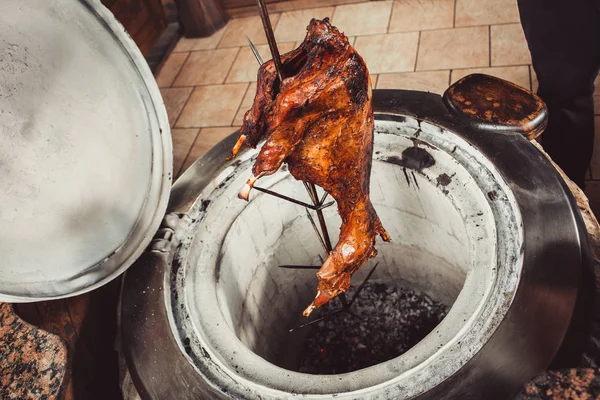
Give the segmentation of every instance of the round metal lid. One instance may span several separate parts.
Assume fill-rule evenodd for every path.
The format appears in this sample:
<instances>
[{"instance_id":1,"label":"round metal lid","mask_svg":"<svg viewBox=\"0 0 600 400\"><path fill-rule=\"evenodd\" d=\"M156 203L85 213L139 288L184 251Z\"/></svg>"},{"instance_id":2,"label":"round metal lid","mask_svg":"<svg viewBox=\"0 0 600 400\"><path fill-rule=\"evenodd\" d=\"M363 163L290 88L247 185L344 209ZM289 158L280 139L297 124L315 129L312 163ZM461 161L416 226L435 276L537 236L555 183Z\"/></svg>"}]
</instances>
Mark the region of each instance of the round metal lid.
<instances>
[{"instance_id":1,"label":"round metal lid","mask_svg":"<svg viewBox=\"0 0 600 400\"><path fill-rule=\"evenodd\" d=\"M0 6L0 173L0 301L23 302L66 297L91 290L109 281L125 270L147 246L162 220L170 191L172 168L172 148L168 119L157 85L142 55L124 29L98 0L2 0Z\"/></svg>"}]
</instances>

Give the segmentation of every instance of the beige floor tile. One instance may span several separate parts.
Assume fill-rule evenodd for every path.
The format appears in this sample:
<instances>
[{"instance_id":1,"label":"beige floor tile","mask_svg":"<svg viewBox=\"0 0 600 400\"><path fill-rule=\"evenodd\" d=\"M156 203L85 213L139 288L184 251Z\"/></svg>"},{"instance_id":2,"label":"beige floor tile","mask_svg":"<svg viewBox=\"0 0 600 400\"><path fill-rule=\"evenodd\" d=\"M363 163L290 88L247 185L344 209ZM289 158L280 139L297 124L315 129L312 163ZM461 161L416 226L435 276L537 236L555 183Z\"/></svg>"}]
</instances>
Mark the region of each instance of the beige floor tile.
<instances>
[{"instance_id":1,"label":"beige floor tile","mask_svg":"<svg viewBox=\"0 0 600 400\"><path fill-rule=\"evenodd\" d=\"M156 79L158 86L162 88L171 86L175 78L181 69L185 61L190 54L186 52L184 53L171 53L166 60L156 75Z\"/></svg>"},{"instance_id":2,"label":"beige floor tile","mask_svg":"<svg viewBox=\"0 0 600 400\"><path fill-rule=\"evenodd\" d=\"M494 66L531 64L531 59L528 46L522 28L520 24L507 24L503 25L495 25L491 26L491 65Z\"/></svg>"},{"instance_id":3,"label":"beige floor tile","mask_svg":"<svg viewBox=\"0 0 600 400\"><path fill-rule=\"evenodd\" d=\"M167 112L169 120L170 125L173 126L181 112L193 89L194 88L165 88L161 89L161 93Z\"/></svg>"},{"instance_id":4,"label":"beige floor tile","mask_svg":"<svg viewBox=\"0 0 600 400\"><path fill-rule=\"evenodd\" d=\"M383 73L412 71L414 68L419 36L419 32L411 32L409 33L402 33L362 36L357 37L356 42L354 46L358 53L364 58L370 73L374 74Z\"/></svg>"},{"instance_id":5,"label":"beige floor tile","mask_svg":"<svg viewBox=\"0 0 600 400\"><path fill-rule=\"evenodd\" d=\"M533 67L530 64L529 69L530 69L531 85L531 91L535 93L537 93L539 85L539 83L537 79L537 76Z\"/></svg>"},{"instance_id":6,"label":"beige floor tile","mask_svg":"<svg viewBox=\"0 0 600 400\"><path fill-rule=\"evenodd\" d=\"M249 110L253 103L256 94L257 86L256 82L252 82L248 88L244 97L234 120L233 125L242 125L243 121L244 114Z\"/></svg>"},{"instance_id":7,"label":"beige floor tile","mask_svg":"<svg viewBox=\"0 0 600 400\"><path fill-rule=\"evenodd\" d=\"M246 35L255 45L268 43L267 42L260 16L256 15L251 17L238 18L230 20L227 25L223 37L218 46L218 48L240 46L248 46ZM270 14L270 17L272 26L274 30L281 15L277 13Z\"/></svg>"},{"instance_id":8,"label":"beige floor tile","mask_svg":"<svg viewBox=\"0 0 600 400\"><path fill-rule=\"evenodd\" d=\"M483 68L461 69L456 69L451 72L451 79L452 83L467 75L474 73L481 73L498 77L505 80L512 82L524 88L528 89L530 86L530 80L528 66L513 66L511 67L499 67Z\"/></svg>"},{"instance_id":9,"label":"beige floor tile","mask_svg":"<svg viewBox=\"0 0 600 400\"><path fill-rule=\"evenodd\" d=\"M191 53L173 84L173 86L188 86L214 84L219 84L224 82L230 68L234 61L239 50L238 48L229 48L225 49L220 49L196 52Z\"/></svg>"},{"instance_id":10,"label":"beige floor tile","mask_svg":"<svg viewBox=\"0 0 600 400\"><path fill-rule=\"evenodd\" d=\"M389 31L390 33L434 29L453 28L454 6L454 0L397 0L394 2Z\"/></svg>"},{"instance_id":11,"label":"beige floor tile","mask_svg":"<svg viewBox=\"0 0 600 400\"><path fill-rule=\"evenodd\" d=\"M458 27L468 26L489 25L507 23L513 23L520 22L518 9L516 0L456 0L456 5L455 26Z\"/></svg>"},{"instance_id":12,"label":"beige floor tile","mask_svg":"<svg viewBox=\"0 0 600 400\"><path fill-rule=\"evenodd\" d=\"M177 122L177 128L207 127L230 126L233 120L248 86L247 82L234 84L202 86L196 87L190 97Z\"/></svg>"},{"instance_id":13,"label":"beige floor tile","mask_svg":"<svg viewBox=\"0 0 600 400\"><path fill-rule=\"evenodd\" d=\"M377 86L378 89L400 89L426 91L441 94L448 88L449 84L450 71L446 70L440 71L426 71L391 74L380 74Z\"/></svg>"},{"instance_id":14,"label":"beige floor tile","mask_svg":"<svg viewBox=\"0 0 600 400\"><path fill-rule=\"evenodd\" d=\"M591 172L592 178L597 180L600 179L600 116L594 116L595 126L595 135L593 155L590 165Z\"/></svg>"},{"instance_id":15,"label":"beige floor tile","mask_svg":"<svg viewBox=\"0 0 600 400\"><path fill-rule=\"evenodd\" d=\"M274 32L277 43L290 42L294 42L303 40L306 34L306 29L312 18L316 18L321 19L327 17L331 17L333 13L334 7L323 7L321 8L307 9L282 13Z\"/></svg>"},{"instance_id":16,"label":"beige floor tile","mask_svg":"<svg viewBox=\"0 0 600 400\"><path fill-rule=\"evenodd\" d=\"M417 61L417 70L434 70L458 68L481 67L489 66L489 32L488 27L472 27L468 28L452 29L429 31L422 31L420 39L418 56Z\"/></svg>"},{"instance_id":17,"label":"beige floor tile","mask_svg":"<svg viewBox=\"0 0 600 400\"><path fill-rule=\"evenodd\" d=\"M392 1L372 1L362 3L342 5L336 7L332 21L332 25L336 26L339 30L349 36L358 35L364 35L386 33L391 12L392 5Z\"/></svg>"},{"instance_id":18,"label":"beige floor tile","mask_svg":"<svg viewBox=\"0 0 600 400\"><path fill-rule=\"evenodd\" d=\"M253 82L257 80L257 76L259 65L250 47L246 46L241 48L226 79L226 83L241 82ZM269 46L265 44L266 45L257 45L256 47L263 60L266 61L271 59ZM291 43L278 43L278 48L281 54L288 52L294 48L294 43Z\"/></svg>"},{"instance_id":19,"label":"beige floor tile","mask_svg":"<svg viewBox=\"0 0 600 400\"><path fill-rule=\"evenodd\" d=\"M217 128L203 128L200 133L196 142L196 145L202 145L212 147L240 128L240 126L231 126L233 127Z\"/></svg>"},{"instance_id":20,"label":"beige floor tile","mask_svg":"<svg viewBox=\"0 0 600 400\"><path fill-rule=\"evenodd\" d=\"M182 169L182 172L186 170L202 155L215 145L235 131L239 129L239 126L232 126L234 127L212 128L205 128L201 129L186 160Z\"/></svg>"},{"instance_id":21,"label":"beige floor tile","mask_svg":"<svg viewBox=\"0 0 600 400\"><path fill-rule=\"evenodd\" d=\"M208 37L202 38L188 38L182 37L178 42L175 47L173 51L176 52L189 51L208 50L216 48L223 35L225 31L225 27L219 30Z\"/></svg>"},{"instance_id":22,"label":"beige floor tile","mask_svg":"<svg viewBox=\"0 0 600 400\"><path fill-rule=\"evenodd\" d=\"M246 112L248 111L249 107L240 107L234 119L233 124L236 125L242 125L243 123L243 119Z\"/></svg>"},{"instance_id":23,"label":"beige floor tile","mask_svg":"<svg viewBox=\"0 0 600 400\"><path fill-rule=\"evenodd\" d=\"M190 129L172 129L171 133L173 144L173 173L175 178L179 176L178 172L179 172L194 142L199 131L198 127Z\"/></svg>"},{"instance_id":24,"label":"beige floor tile","mask_svg":"<svg viewBox=\"0 0 600 400\"><path fill-rule=\"evenodd\" d=\"M249 85L249 86L244 97L240 106L240 108L250 108L252 105L256 94L257 88L257 84L258 83L254 82ZM236 125L241 125L239 124L233 124Z\"/></svg>"}]
</instances>

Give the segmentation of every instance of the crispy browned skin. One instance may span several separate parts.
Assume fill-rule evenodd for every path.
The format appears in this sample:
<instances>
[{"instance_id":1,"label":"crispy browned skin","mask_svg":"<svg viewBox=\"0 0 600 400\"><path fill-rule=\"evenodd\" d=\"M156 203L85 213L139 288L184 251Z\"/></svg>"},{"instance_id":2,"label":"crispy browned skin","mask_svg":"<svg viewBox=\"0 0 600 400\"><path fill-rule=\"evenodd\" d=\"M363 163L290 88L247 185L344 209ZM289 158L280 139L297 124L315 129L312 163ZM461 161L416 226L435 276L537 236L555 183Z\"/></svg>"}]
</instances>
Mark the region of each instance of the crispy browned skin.
<instances>
[{"instance_id":1,"label":"crispy browned skin","mask_svg":"<svg viewBox=\"0 0 600 400\"><path fill-rule=\"evenodd\" d=\"M375 239L378 234L385 240L390 240L369 200L369 193L373 140L373 126L372 95L370 77L364 61L350 45L346 37L325 19L321 21L312 19L305 40L298 48L282 56L285 77L277 95L279 85L273 61L263 64L259 70L257 91L253 106L245 115L238 143L232 153L234 157L242 142L254 148L262 138L266 140L253 167L253 174L240 193L241 198L248 199L249 191L259 177L275 173L284 161L288 164L290 173L297 179L316 184L329 193L337 202L342 223L339 241L317 274L319 281L316 298L304 312L307 317L315 307L320 307L349 288L351 275L368 260L376 255Z\"/></svg>"}]
</instances>

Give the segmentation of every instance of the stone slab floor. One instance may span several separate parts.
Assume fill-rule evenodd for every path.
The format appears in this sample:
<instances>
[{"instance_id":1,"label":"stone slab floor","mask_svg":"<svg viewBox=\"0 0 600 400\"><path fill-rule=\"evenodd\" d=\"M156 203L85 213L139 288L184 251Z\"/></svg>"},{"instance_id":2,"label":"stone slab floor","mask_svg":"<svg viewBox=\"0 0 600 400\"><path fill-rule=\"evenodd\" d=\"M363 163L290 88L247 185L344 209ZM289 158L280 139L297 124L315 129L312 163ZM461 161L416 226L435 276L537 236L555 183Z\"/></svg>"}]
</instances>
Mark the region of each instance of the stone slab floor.
<instances>
[{"instance_id":1,"label":"stone slab floor","mask_svg":"<svg viewBox=\"0 0 600 400\"><path fill-rule=\"evenodd\" d=\"M294 0L292 10L270 13L275 34L281 53L294 49L304 37L306 26L311 18L330 17L332 23L347 35L353 45L366 61L375 87L420 90L441 93L452 83L469 73L480 72L500 77L535 91L537 82L522 29L515 0L404 0L384 1L330 0L324 3L337 5L314 8L318 2L310 0ZM155 75L163 96L172 129L174 149L174 173L177 177L201 155L223 138L240 127L244 113L251 105L256 89L257 64L246 40L247 35L256 45L264 60L270 54L259 16L231 19L225 27L207 38L195 39L181 38ZM595 154L590 166L586 191L595 210L600 213L600 140L596 140ZM600 134L600 81L596 82L596 131Z\"/></svg>"}]
</instances>

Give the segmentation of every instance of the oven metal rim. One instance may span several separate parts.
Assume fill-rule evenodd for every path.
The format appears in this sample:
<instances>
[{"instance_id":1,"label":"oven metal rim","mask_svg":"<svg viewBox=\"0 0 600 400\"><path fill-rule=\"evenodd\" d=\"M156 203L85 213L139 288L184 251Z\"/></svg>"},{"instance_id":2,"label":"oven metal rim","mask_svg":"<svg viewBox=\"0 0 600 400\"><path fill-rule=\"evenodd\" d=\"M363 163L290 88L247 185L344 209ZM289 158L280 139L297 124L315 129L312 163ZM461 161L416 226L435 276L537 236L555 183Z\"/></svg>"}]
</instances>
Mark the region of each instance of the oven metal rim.
<instances>
[{"instance_id":1,"label":"oven metal rim","mask_svg":"<svg viewBox=\"0 0 600 400\"><path fill-rule=\"evenodd\" d=\"M224 387L217 374L211 375L211 369L219 369L231 376L244 388L277 399L297 393L319 399L325 394L336 393L340 399L379 398L375 387L384 388L393 398L414 396L441 382L466 363L470 355L479 351L485 340L495 331L499 318L510 305L519 278L506 273L507 269L520 269L522 264L520 253L522 238L520 215L509 188L492 165L456 134L449 132L441 133L438 126L402 116L391 123L379 119L376 124L376 148L385 151L377 145L393 136L396 129L407 130L399 135L409 141L424 140L424 147L431 145L434 158L452 158L473 180L465 192L476 191L480 196L481 211L493 218L496 249L493 257L503 261L484 260L488 241L480 242L476 238L487 233L480 232L476 222L472 220L476 210L469 207L464 199L454 204L456 210L462 210L465 223L471 226L466 233L475 250L472 260L477 267L471 268L463 287L450 312L439 326L440 334L431 334L404 355L361 371L337 375L335 380L325 376L316 377L279 368L262 359L245 347L231 331L217 327L228 325L221 313L211 311L215 308L202 306L217 304L210 272L198 280L188 276L195 273L195 267L185 274L187 259L196 262L201 247L195 237L206 223L207 214L202 214L196 226L187 229L195 244L185 245L174 257L182 265L171 287L174 302L171 306L174 330L179 333L180 341L187 343L187 354L200 373L205 373ZM211 196L214 187L220 187L222 178L227 180L236 173L227 174L225 169L197 198L219 204L223 202ZM428 169L417 173L435 186L435 174L442 173L444 169L433 172ZM497 191L498 201L490 201L484 194L493 190ZM249 151L241 155L247 165L253 162L247 157L257 151ZM449 195L452 199L465 188L461 185ZM200 292L186 295L186 286ZM224 219L225 231L229 230L230 219ZM487 270L490 275L487 280L481 276ZM204 237L200 243L208 243L210 238ZM511 237L517 237L516 242L511 242ZM359 373L364 379L357 381ZM495 265L505 265L496 270ZM194 304L201 304L195 311ZM216 211L211 208L213 217ZM228 391L234 391L233 385Z\"/></svg>"},{"instance_id":2,"label":"oven metal rim","mask_svg":"<svg viewBox=\"0 0 600 400\"><path fill-rule=\"evenodd\" d=\"M468 129L453 118L444 107L440 96L421 92L386 90L374 92L374 106L376 114L409 115L438 124L457 133L477 147L483 154L494 161L500 171L510 183L523 215L527 247L530 251L526 261L527 271L509 313L497 331L480 352L457 374L422 398L480 398L481 392L464 383L486 382L486 397L506 398L531 376L544 369L551 361L561 342L570 319L564 318L553 336L542 342L549 318L541 314L535 319L537 313L544 310L544 304L540 304L540 290L546 289L545 296L553 296L557 304L562 304L562 315L570 318L579 281L581 261L581 246L586 246L579 239L582 234L575 224L577 212L569 202L560 178L548 161L518 134L491 134ZM205 381L185 358L180 347L170 331L168 312L170 305L166 300L164 275L173 254L146 252L140 261L129 270L124 283L122 317L122 333L125 356L136 386L143 398L165 398L177 393L177 398L216 398L216 393L207 391L211 384ZM185 214L193 204L197 193L217 171L214 161L235 142L235 136L230 136L198 161L173 187L169 210L176 214ZM517 357L524 357L529 349L537 345L539 358L515 366ZM142 339L149 331L161 340L161 346L149 349ZM540 218L540 207L551 207L554 212L552 221ZM489 382L481 378L493 372L503 377L490 387ZM561 249L560 255L550 246L550 255L539 254L543 247L553 243ZM537 323L527 335L517 334L521 327ZM499 150L509 148L516 153L506 157L498 157ZM541 201L541 195L554 195L555 201ZM503 357L507 350L512 348L514 357ZM547 273L547 265L551 265L554 271ZM531 171L532 175L523 174L524 169ZM231 398L226 394L221 394L221 398Z\"/></svg>"}]
</instances>

